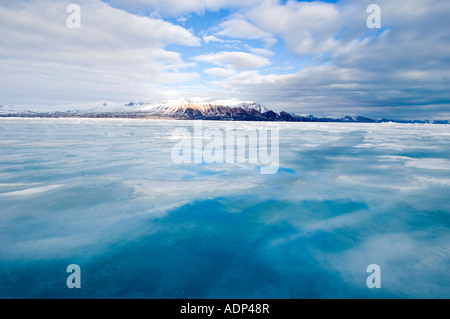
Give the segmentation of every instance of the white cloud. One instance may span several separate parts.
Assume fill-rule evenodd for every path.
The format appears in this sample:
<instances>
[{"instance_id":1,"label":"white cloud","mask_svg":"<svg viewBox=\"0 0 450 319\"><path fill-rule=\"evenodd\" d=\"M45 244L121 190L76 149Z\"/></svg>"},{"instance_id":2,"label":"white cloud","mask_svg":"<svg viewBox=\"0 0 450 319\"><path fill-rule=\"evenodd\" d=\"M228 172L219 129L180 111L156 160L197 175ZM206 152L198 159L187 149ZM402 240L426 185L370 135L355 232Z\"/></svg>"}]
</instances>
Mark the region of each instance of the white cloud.
<instances>
[{"instance_id":1,"label":"white cloud","mask_svg":"<svg viewBox=\"0 0 450 319\"><path fill-rule=\"evenodd\" d=\"M301 109L302 111L313 112L324 111L319 106L328 109L332 109L336 107L347 107L348 96L354 93L339 92L341 91L333 86L337 83L343 83L349 85L355 85L359 78L366 75L363 71L348 69L343 69L333 66L316 66L306 68L296 73L279 75L277 74L261 75L257 70L247 71L243 71L223 80L213 82L214 85L243 98L251 100L255 99L265 104L269 107L280 107L285 110L292 111ZM359 99L353 101L353 107L359 107L364 106L363 102ZM353 90L363 89L361 87L354 87Z\"/></svg>"},{"instance_id":2,"label":"white cloud","mask_svg":"<svg viewBox=\"0 0 450 319\"><path fill-rule=\"evenodd\" d=\"M284 5L277 2L279 1L264 1L261 5L254 8L248 12L248 16L252 22L265 31L282 37L286 42L289 48L299 54L312 54L319 53L332 49L336 44L334 37L339 30L337 27L341 21L339 21L339 11L334 4L315 2L305 2L289 1Z\"/></svg>"},{"instance_id":3,"label":"white cloud","mask_svg":"<svg viewBox=\"0 0 450 319\"><path fill-rule=\"evenodd\" d=\"M270 50L262 48L249 48L249 51L256 54L261 55L273 56L274 54L274 52Z\"/></svg>"},{"instance_id":4,"label":"white cloud","mask_svg":"<svg viewBox=\"0 0 450 319\"><path fill-rule=\"evenodd\" d=\"M227 51L222 52L203 55L192 58L196 61L205 62L215 64L221 66L225 66L240 70L261 68L270 64L270 61L266 58L257 55L244 52L225 52Z\"/></svg>"},{"instance_id":5,"label":"white cloud","mask_svg":"<svg viewBox=\"0 0 450 319\"><path fill-rule=\"evenodd\" d=\"M220 39L212 35L204 35L203 38L204 42L207 44L210 42L216 42L223 43L226 41L221 39Z\"/></svg>"},{"instance_id":6,"label":"white cloud","mask_svg":"<svg viewBox=\"0 0 450 319\"><path fill-rule=\"evenodd\" d=\"M184 73L180 71L190 65L181 59L180 53L163 49L170 44L193 46L200 44L200 40L184 28L161 20L137 16L113 8L99 1L77 1L81 7L81 29L69 29L66 25L66 18L70 15L65 11L69 1L38 0L33 2L17 1L12 6L0 6L0 36L2 43L0 50L0 95L9 98L2 103L25 103L41 101L59 103L64 101L96 100L111 96L124 99L136 95L147 95L158 91L151 85L188 80L197 77L195 73Z\"/></svg>"},{"instance_id":7,"label":"white cloud","mask_svg":"<svg viewBox=\"0 0 450 319\"><path fill-rule=\"evenodd\" d=\"M210 75L218 77L227 77L232 75L235 74L235 71L230 69L222 68L208 68L210 69L206 69L204 72Z\"/></svg>"},{"instance_id":8,"label":"white cloud","mask_svg":"<svg viewBox=\"0 0 450 319\"><path fill-rule=\"evenodd\" d=\"M217 36L222 36L231 38L246 39L252 40L256 39L258 40L262 40L269 46L273 45L277 40L269 33L264 31L250 23L242 19L231 19L233 20L224 21L219 25L220 31L215 34Z\"/></svg>"}]
</instances>

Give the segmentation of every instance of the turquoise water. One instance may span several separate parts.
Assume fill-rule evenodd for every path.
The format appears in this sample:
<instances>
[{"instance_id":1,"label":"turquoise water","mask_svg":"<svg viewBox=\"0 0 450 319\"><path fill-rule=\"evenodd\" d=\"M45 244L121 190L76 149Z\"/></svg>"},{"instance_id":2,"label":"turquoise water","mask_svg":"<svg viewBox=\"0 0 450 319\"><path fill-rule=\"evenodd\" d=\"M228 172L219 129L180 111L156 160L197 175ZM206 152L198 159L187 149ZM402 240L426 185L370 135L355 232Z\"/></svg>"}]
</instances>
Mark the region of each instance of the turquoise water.
<instances>
[{"instance_id":1,"label":"turquoise water","mask_svg":"<svg viewBox=\"0 0 450 319\"><path fill-rule=\"evenodd\" d=\"M450 210L450 126L442 125L304 123L241 123L203 122L203 128L258 129L268 127L279 129L279 169L277 174L261 175L259 164L174 164L170 154L177 141L172 135L173 129L183 127L193 131L193 121L34 119L0 119L0 298L396 298L450 298ZM81 268L81 289L69 289L66 285L68 264L78 264ZM366 267L377 263L381 268L381 289L368 289Z\"/></svg>"}]
</instances>

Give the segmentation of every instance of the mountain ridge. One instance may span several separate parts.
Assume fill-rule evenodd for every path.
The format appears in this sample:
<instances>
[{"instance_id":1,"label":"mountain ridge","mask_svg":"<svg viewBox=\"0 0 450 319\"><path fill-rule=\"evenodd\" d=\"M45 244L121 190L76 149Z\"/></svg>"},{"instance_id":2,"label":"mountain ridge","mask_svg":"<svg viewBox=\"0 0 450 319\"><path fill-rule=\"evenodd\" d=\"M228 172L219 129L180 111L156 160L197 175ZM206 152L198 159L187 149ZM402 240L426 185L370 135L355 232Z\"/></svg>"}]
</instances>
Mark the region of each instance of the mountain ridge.
<instances>
[{"instance_id":1,"label":"mountain ridge","mask_svg":"<svg viewBox=\"0 0 450 319\"><path fill-rule=\"evenodd\" d=\"M154 103L142 102L131 102L124 104L114 104L111 106L104 102L101 106L83 110L78 109L63 111L46 111L14 110L4 106L0 109L0 117L32 117L55 118L72 118L76 117L85 118L146 118L165 119L198 120L239 121L260 121L283 122L336 122L359 123L383 123L387 122L404 123L441 124L449 124L449 120L395 120L383 118L377 120L368 117L360 116L345 116L336 118L326 117L319 117L312 115L305 116L293 113L289 113L284 111L277 113L255 102L251 101L226 100L212 101L183 99L178 100L162 101Z\"/></svg>"}]
</instances>

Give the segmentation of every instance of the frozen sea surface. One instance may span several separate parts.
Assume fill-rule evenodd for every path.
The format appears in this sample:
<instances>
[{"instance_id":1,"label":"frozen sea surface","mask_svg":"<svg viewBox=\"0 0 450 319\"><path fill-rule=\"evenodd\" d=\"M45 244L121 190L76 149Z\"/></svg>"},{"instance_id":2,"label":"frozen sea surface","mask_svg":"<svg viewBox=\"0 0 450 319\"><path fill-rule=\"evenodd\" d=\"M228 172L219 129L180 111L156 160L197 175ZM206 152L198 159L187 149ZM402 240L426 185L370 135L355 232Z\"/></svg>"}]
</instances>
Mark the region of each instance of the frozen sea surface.
<instances>
[{"instance_id":1,"label":"frozen sea surface","mask_svg":"<svg viewBox=\"0 0 450 319\"><path fill-rule=\"evenodd\" d=\"M276 175L261 175L256 164L174 164L170 153L176 141L170 135L175 128L182 127L192 130L193 121L61 119L0 119L0 298L386 298L450 298L450 126L444 125L298 123L203 122L204 128L245 128L278 127L280 131L280 167ZM366 267L377 263L381 268L381 289L368 289ZM81 289L67 289L68 264L78 264L81 268Z\"/></svg>"}]
</instances>

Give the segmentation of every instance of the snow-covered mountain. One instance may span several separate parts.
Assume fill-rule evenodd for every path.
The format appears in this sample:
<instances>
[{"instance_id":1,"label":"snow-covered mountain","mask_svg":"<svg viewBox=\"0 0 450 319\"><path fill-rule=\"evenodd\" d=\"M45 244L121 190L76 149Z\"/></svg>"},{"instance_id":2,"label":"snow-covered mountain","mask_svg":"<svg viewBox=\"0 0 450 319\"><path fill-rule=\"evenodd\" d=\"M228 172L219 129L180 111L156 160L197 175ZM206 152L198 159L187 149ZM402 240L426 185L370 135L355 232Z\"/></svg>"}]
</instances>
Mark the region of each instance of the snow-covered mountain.
<instances>
[{"instance_id":1,"label":"snow-covered mountain","mask_svg":"<svg viewBox=\"0 0 450 319\"><path fill-rule=\"evenodd\" d=\"M376 123L390 122L407 123L424 123L449 124L449 120L400 120L380 119L376 120L360 116L346 116L338 118L309 116L288 113L283 111L276 113L255 102L234 100L179 99L159 102L140 102L118 103L100 101L73 106L66 105L55 108L49 108L48 106L28 108L24 106L16 106L6 105L0 106L0 117L44 117L48 118L71 117L98 118L150 118L169 119L198 120L256 121L314 122L353 122Z\"/></svg>"},{"instance_id":2,"label":"snow-covered mountain","mask_svg":"<svg viewBox=\"0 0 450 319\"><path fill-rule=\"evenodd\" d=\"M176 100L161 101L155 103L143 102L131 102L124 104L114 104L108 103L100 104L88 109L85 108L81 109L76 108L71 110L71 113L86 115L96 117L145 117L166 118L187 119L204 119L227 120L266 120L278 115L276 113L255 102L234 100L221 100L211 101L205 100L180 99Z\"/></svg>"},{"instance_id":3,"label":"snow-covered mountain","mask_svg":"<svg viewBox=\"0 0 450 319\"><path fill-rule=\"evenodd\" d=\"M157 102L131 102L122 104L107 102L97 102L90 104L84 104L72 106L62 106L52 110L45 108L36 108L32 111L25 106L15 107L11 106L0 109L0 114L23 115L30 115L34 114L52 117L57 116L115 117L146 117L167 118L188 119L247 120L265 120L269 116L277 115L256 102L233 100L220 100L212 101L197 99L179 99Z\"/></svg>"},{"instance_id":4,"label":"snow-covered mountain","mask_svg":"<svg viewBox=\"0 0 450 319\"><path fill-rule=\"evenodd\" d=\"M156 116L169 117L205 118L253 117L259 117L270 111L256 102L245 102L232 100L226 101L214 101L210 102L206 101L198 101L186 99L177 100L144 105L140 105L138 109L144 112L148 112Z\"/></svg>"}]
</instances>

